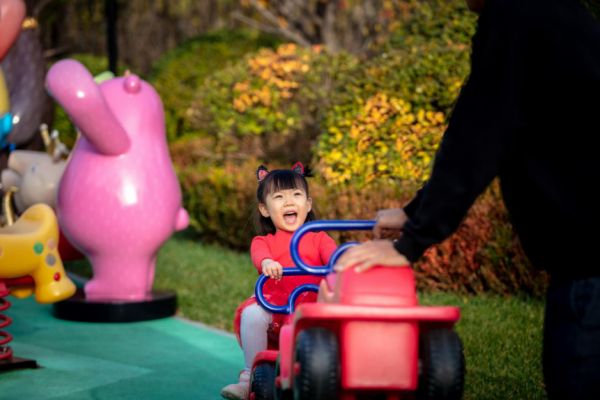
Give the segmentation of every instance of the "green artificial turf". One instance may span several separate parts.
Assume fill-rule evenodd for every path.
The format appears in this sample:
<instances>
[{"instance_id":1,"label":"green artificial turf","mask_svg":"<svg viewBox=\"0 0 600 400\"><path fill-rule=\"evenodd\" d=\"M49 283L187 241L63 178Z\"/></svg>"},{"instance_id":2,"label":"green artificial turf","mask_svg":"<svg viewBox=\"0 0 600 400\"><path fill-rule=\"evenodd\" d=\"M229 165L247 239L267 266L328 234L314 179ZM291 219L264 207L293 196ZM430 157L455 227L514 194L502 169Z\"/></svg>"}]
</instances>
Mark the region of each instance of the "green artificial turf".
<instances>
[{"instance_id":1,"label":"green artificial turf","mask_svg":"<svg viewBox=\"0 0 600 400\"><path fill-rule=\"evenodd\" d=\"M6 313L13 318L13 324L6 328L15 338L11 344L15 357L35 359L41 368L35 369L24 369L0 373L0 400L47 399L76 400L151 399L219 399L220 388L236 379L243 359L235 338L231 335L176 318L130 323L85 323L59 320L51 316L51 306L37 304L32 298L17 300L11 298L12 308Z\"/></svg>"}]
</instances>

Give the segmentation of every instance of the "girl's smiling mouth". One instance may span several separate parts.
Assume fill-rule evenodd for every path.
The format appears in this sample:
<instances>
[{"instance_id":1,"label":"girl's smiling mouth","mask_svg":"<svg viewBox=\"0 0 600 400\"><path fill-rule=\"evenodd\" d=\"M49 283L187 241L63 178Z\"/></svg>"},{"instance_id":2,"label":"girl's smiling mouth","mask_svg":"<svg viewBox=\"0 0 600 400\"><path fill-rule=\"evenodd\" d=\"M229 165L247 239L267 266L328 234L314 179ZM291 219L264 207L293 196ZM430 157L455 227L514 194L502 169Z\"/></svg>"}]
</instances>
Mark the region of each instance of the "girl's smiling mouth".
<instances>
[{"instance_id":1,"label":"girl's smiling mouth","mask_svg":"<svg viewBox=\"0 0 600 400\"><path fill-rule=\"evenodd\" d=\"M295 224L295 223L297 219L297 212L295 211L286 211L283 216L284 220L287 224L291 225Z\"/></svg>"}]
</instances>

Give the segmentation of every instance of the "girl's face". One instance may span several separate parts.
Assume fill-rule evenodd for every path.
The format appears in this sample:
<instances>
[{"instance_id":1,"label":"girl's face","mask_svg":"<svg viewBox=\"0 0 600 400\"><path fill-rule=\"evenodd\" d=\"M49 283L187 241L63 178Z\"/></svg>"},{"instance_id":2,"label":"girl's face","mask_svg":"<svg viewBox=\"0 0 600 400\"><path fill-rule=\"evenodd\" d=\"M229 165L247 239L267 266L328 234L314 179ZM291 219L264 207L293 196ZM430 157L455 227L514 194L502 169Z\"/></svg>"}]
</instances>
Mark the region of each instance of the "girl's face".
<instances>
[{"instance_id":1,"label":"girl's face","mask_svg":"<svg viewBox=\"0 0 600 400\"><path fill-rule=\"evenodd\" d=\"M312 200L303 189L297 188L291 189L284 189L267 194L265 203L259 203L259 210L262 216L271 219L276 229L290 232L294 232L305 222L307 215L312 209Z\"/></svg>"}]
</instances>

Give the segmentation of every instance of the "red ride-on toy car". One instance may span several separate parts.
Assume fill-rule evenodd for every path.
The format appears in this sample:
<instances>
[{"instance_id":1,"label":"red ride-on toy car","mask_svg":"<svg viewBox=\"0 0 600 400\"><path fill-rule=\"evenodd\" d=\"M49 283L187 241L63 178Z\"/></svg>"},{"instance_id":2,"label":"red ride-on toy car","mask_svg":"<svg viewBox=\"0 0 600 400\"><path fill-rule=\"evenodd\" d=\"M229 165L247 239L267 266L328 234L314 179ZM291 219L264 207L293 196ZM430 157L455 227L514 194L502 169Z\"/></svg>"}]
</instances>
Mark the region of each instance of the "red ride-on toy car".
<instances>
[{"instance_id":1,"label":"red ride-on toy car","mask_svg":"<svg viewBox=\"0 0 600 400\"><path fill-rule=\"evenodd\" d=\"M261 398L256 391L253 398L309 400L377 398L390 399L458 399L462 397L465 369L461 341L452 328L461 316L458 307L434 307L418 305L414 277L411 268L387 268L377 267L358 274L352 269L336 274L330 273L321 285L318 302L300 305L288 324L281 327L278 352L269 353L268 364L260 363L261 355L257 356L252 385L268 387L270 381L274 381L274 389ZM323 273L324 267L310 267L299 258L296 248L302 236L309 231L340 230L367 230L373 227L374 221L314 221L304 225L295 233L291 244L293 260L298 268L309 273ZM339 256L354 243L347 243L339 247L326 268L330 271ZM267 308L264 299L259 297L259 303ZM277 358L275 371L271 364Z\"/></svg>"}]
</instances>

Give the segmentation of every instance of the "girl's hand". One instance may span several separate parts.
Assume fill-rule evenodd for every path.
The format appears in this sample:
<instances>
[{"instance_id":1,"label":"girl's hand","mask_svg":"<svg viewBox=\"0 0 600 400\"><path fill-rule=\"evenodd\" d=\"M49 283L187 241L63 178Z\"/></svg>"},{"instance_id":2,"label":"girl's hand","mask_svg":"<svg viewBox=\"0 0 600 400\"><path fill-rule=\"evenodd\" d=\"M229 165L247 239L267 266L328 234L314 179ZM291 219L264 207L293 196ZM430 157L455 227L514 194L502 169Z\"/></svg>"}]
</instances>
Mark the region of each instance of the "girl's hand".
<instances>
[{"instance_id":1,"label":"girl's hand","mask_svg":"<svg viewBox=\"0 0 600 400\"><path fill-rule=\"evenodd\" d=\"M407 215L402 208L395 208L393 209L383 209L378 211L375 218L376 223L373 229L373 234L376 239L381 238L383 231L388 230L401 230L408 219Z\"/></svg>"},{"instance_id":2,"label":"girl's hand","mask_svg":"<svg viewBox=\"0 0 600 400\"><path fill-rule=\"evenodd\" d=\"M272 279L281 279L282 277L283 268L280 263L269 259L267 259L262 261L262 270L264 275L268 276Z\"/></svg>"},{"instance_id":3,"label":"girl's hand","mask_svg":"<svg viewBox=\"0 0 600 400\"><path fill-rule=\"evenodd\" d=\"M339 258L333 269L338 272L349 268L354 267L356 272L363 272L375 266L404 267L410 266L410 262L406 258L395 249L391 241L387 240L373 240L350 248Z\"/></svg>"}]
</instances>

